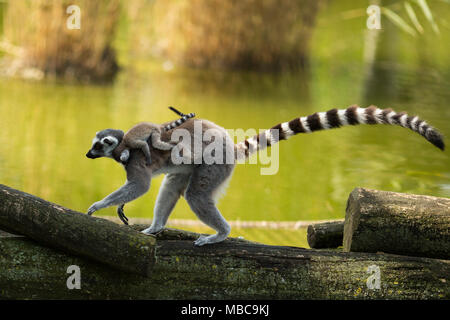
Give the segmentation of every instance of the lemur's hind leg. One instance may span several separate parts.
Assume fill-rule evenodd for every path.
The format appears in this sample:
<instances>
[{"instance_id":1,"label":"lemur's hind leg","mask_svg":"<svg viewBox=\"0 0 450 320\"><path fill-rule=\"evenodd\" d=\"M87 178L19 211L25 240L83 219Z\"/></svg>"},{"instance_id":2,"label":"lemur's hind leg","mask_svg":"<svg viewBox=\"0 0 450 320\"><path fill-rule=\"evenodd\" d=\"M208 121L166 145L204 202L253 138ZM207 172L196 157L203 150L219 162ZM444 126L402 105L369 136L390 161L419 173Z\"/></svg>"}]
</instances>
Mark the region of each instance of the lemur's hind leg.
<instances>
[{"instance_id":1,"label":"lemur's hind leg","mask_svg":"<svg viewBox=\"0 0 450 320\"><path fill-rule=\"evenodd\" d=\"M175 145L161 140L161 134L158 132L156 131L151 134L152 144L152 146L157 149L164 150L171 150Z\"/></svg>"},{"instance_id":2,"label":"lemur's hind leg","mask_svg":"<svg viewBox=\"0 0 450 320\"><path fill-rule=\"evenodd\" d=\"M226 239L232 229L217 208L214 198L215 192L225 183L227 179L232 173L235 164L219 164L208 165L204 164L195 168L185 193L186 199L190 207L201 221L218 232L214 235L202 236L193 243L198 246L220 242Z\"/></svg>"},{"instance_id":3,"label":"lemur's hind leg","mask_svg":"<svg viewBox=\"0 0 450 320\"><path fill-rule=\"evenodd\" d=\"M153 221L150 227L142 231L143 233L148 234L153 234L157 233L162 230L165 226L169 217L179 198L184 192L188 184L190 177L190 173L188 174L167 174L164 178L157 197L154 209L154 214Z\"/></svg>"}]
</instances>

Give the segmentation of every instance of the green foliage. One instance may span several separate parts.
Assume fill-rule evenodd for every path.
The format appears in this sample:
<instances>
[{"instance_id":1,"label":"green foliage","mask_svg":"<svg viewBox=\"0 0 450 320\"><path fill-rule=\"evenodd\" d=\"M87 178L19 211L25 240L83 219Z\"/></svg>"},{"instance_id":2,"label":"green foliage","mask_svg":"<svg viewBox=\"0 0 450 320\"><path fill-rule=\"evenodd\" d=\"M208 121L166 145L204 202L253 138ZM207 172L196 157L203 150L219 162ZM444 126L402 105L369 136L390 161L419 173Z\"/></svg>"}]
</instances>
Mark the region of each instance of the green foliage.
<instances>
[{"instance_id":1,"label":"green foliage","mask_svg":"<svg viewBox=\"0 0 450 320\"><path fill-rule=\"evenodd\" d=\"M411 21L414 27L414 28L410 26L406 20L401 17L398 13L391 9L386 6L381 8L381 13L395 25L405 32L413 36L417 36L416 29L420 34L424 34L424 29L420 22L418 17L414 8L419 9L426 20L436 34L440 34L440 30L432 12L432 11L428 5L427 0L413 0L409 1L403 1L404 10ZM414 4L413 8L412 2Z\"/></svg>"},{"instance_id":2,"label":"green foliage","mask_svg":"<svg viewBox=\"0 0 450 320\"><path fill-rule=\"evenodd\" d=\"M401 28L404 31L408 33L413 36L417 35L416 34L416 33L413 28L412 28L397 14L393 11L385 7L381 8L381 13L382 13L392 22L397 26Z\"/></svg>"}]
</instances>

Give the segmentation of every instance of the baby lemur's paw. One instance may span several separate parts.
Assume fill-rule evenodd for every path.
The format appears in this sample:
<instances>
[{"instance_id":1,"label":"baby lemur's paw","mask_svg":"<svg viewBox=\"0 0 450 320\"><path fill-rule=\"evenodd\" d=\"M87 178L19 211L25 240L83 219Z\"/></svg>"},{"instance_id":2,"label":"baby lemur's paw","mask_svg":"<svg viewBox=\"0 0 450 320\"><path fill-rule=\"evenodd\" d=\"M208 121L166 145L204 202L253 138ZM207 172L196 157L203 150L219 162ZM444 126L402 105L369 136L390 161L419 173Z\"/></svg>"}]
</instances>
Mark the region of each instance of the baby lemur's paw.
<instances>
[{"instance_id":1,"label":"baby lemur's paw","mask_svg":"<svg viewBox=\"0 0 450 320\"><path fill-rule=\"evenodd\" d=\"M129 150L127 149L123 151L120 156L120 160L122 164L126 164L129 158L130 154Z\"/></svg>"}]
</instances>

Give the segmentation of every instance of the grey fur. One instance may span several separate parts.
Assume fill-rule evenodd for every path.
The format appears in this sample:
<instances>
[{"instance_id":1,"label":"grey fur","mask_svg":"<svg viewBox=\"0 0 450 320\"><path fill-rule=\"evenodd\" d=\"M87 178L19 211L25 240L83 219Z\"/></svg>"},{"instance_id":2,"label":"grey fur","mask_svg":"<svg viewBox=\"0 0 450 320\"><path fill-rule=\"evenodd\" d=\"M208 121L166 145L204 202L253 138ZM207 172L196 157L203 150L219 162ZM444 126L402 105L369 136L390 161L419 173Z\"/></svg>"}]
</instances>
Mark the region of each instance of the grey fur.
<instances>
[{"instance_id":1,"label":"grey fur","mask_svg":"<svg viewBox=\"0 0 450 320\"><path fill-rule=\"evenodd\" d=\"M100 201L93 204L88 210L88 214L92 215L95 211L111 206L121 206L145 194L149 190L151 178L160 174L167 174L160 189L154 209L153 225L141 232L147 234L153 234L162 230L166 224L168 219L180 196L184 196L190 207L200 220L217 231L214 235L200 237L193 243L198 246L222 241L230 234L230 227L217 208L215 196L217 192L226 182L232 174L235 164L181 164L177 165L173 163L169 151L157 149L148 141L152 156L152 165L146 165L145 155L137 150L131 150L128 162L124 165L127 175L127 182L123 186ZM189 131L192 137L199 132L194 132L194 121L200 121L202 133L209 129L215 129L223 139L224 147L224 159L227 152L233 152L234 145L226 130L209 121L190 119L180 125L181 128ZM122 140L120 130L112 131L108 129L97 133L93 146L104 138L115 138L118 143L114 142L115 148L111 151L111 146L104 146L101 150L107 151L103 156L108 156L120 162L120 153L117 147ZM170 141L171 133L175 130L170 130L161 134L161 139L166 142ZM86 156L95 155L92 159L102 156L101 151L91 149ZM202 142L204 148L211 142ZM194 161L194 153L189 155ZM192 151L194 146L190 146Z\"/></svg>"},{"instance_id":2,"label":"grey fur","mask_svg":"<svg viewBox=\"0 0 450 320\"><path fill-rule=\"evenodd\" d=\"M234 145L226 130L207 120L187 119L184 123L184 113L181 121L162 124L161 141L170 142L173 133L180 129L187 130L192 139L189 145L182 145L190 142L181 141L176 145L188 151L181 158L189 160L194 164L176 164L172 162L171 151L157 149L151 139L146 141L152 155L152 164L147 166L144 154L138 150L129 150L129 159L124 167L127 173L127 181L125 185L102 200L93 204L88 210L89 215L100 209L114 205L119 206L118 212L120 219L124 218L123 205L139 197L148 191L151 178L160 174L167 174L157 197L152 225L142 232L148 234L157 233L163 229L179 197L183 195L191 208L200 220L217 231L216 234L199 238L193 243L198 246L222 241L229 235L230 227L217 208L215 201L217 196L231 177L236 161L247 157L252 153L299 133L306 133L348 125L363 124L394 124L407 127L419 133L440 149L444 150L444 143L441 134L417 117L409 117L405 114L398 114L389 109L380 109L373 106L364 109L357 106L339 110L335 109L281 123L260 134ZM120 161L120 147L124 134L121 130L106 129L97 133L91 149L87 154L88 158L109 157ZM203 151L213 141L203 141L204 132L210 129L216 130L214 142L223 141L223 158L226 159L228 154L235 154L231 164L225 162L208 164L203 154L196 154L194 140L201 141ZM196 129L196 124L200 125L200 133ZM180 125L177 129L173 130L173 125ZM170 108L180 114L176 109Z\"/></svg>"},{"instance_id":3,"label":"grey fur","mask_svg":"<svg viewBox=\"0 0 450 320\"><path fill-rule=\"evenodd\" d=\"M147 122L142 122L132 127L124 136L119 146L117 147L120 153L120 159L122 163L126 163L128 160L130 154L129 149L140 149L144 154L146 158L146 164L150 165L152 161L151 159L151 155L149 146L146 141L151 137L151 144L154 148L162 150L171 150L174 146L173 144L165 142L161 140L161 132L163 126Z\"/></svg>"}]
</instances>

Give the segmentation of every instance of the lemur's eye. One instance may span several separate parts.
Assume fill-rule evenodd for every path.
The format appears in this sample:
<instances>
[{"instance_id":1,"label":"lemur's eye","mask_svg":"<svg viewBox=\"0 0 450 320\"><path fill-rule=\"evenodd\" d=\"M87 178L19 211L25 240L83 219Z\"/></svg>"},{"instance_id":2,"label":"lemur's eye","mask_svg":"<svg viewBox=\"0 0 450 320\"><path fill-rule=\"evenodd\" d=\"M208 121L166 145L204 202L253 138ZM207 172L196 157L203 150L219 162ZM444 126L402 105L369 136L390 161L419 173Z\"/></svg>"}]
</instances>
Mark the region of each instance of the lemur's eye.
<instances>
[{"instance_id":1,"label":"lemur's eye","mask_svg":"<svg viewBox=\"0 0 450 320\"><path fill-rule=\"evenodd\" d=\"M109 145L112 145L113 143L113 141L109 140L111 139L106 138L102 140L104 141L103 142Z\"/></svg>"},{"instance_id":2,"label":"lemur's eye","mask_svg":"<svg viewBox=\"0 0 450 320\"><path fill-rule=\"evenodd\" d=\"M94 150L101 150L102 148L102 144L100 142L96 142L93 147Z\"/></svg>"}]
</instances>

